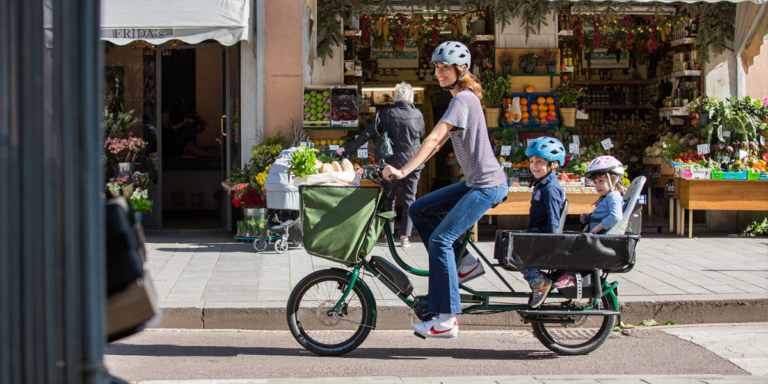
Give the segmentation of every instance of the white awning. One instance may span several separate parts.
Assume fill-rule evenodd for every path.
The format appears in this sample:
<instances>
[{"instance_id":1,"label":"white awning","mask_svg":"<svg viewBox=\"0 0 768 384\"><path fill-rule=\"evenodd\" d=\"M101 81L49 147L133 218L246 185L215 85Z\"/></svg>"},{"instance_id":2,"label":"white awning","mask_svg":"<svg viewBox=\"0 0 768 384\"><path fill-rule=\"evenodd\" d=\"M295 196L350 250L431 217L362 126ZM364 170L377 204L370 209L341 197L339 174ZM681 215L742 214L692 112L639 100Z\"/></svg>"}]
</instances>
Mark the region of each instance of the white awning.
<instances>
[{"instance_id":1,"label":"white awning","mask_svg":"<svg viewBox=\"0 0 768 384\"><path fill-rule=\"evenodd\" d=\"M249 0L101 0L101 39L106 40L118 45L124 45L136 40L143 40L156 45L175 39L191 44L196 44L206 40L213 39L226 46L231 46L242 40L248 40L249 34L251 9Z\"/></svg>"},{"instance_id":2,"label":"white awning","mask_svg":"<svg viewBox=\"0 0 768 384\"><path fill-rule=\"evenodd\" d=\"M741 56L743 69L748 73L748 69L754 62L754 57L760 54L760 48L764 41L764 37L768 31L768 3L759 4L742 3L737 6L734 45L734 53Z\"/></svg>"}]
</instances>

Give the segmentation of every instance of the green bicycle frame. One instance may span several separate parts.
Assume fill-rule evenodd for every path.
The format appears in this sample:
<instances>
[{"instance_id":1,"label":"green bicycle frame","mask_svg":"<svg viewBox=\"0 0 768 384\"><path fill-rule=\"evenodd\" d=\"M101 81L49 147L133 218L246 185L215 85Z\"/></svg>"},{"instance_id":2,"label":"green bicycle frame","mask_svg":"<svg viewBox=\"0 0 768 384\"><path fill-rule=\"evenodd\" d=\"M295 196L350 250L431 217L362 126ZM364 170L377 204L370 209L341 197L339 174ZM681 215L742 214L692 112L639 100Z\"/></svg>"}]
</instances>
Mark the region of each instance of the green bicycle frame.
<instances>
[{"instance_id":1,"label":"green bicycle frame","mask_svg":"<svg viewBox=\"0 0 768 384\"><path fill-rule=\"evenodd\" d=\"M461 303L471 305L463 309L462 313L465 314L482 311L506 311L529 310L529 305L490 304L490 298L529 298L531 293L520 293L516 292L498 270L503 265L491 263L471 239L472 232L471 228L463 236L461 251L456 257L457 266L468 246L471 246L509 290L509 292L493 291L477 291L459 283L459 288L469 294L461 294ZM361 268L375 276L407 305L412 309L420 300L425 300L428 296L416 296L412 298L407 296L391 283L382 277L378 271L364 258L350 271L342 269L337 269L351 275L350 281L343 295L331 311L337 313L346 301L354 286L359 280L373 305L373 322L371 326L375 328L377 313L375 302L372 292L359 276ZM398 255L390 225L390 219L387 219L384 225L384 230L389 249L397 265L412 275L425 277L429 275L429 271L411 267ZM602 296L608 295L615 308L619 308L618 295L618 281L609 285L606 281L609 272L604 271L601 276L602 288ZM591 298L588 306L573 312L588 312L599 308L598 298ZM548 297L555 298L566 298L560 293L550 293ZM547 310L545 307L537 310L545 315Z\"/></svg>"}]
</instances>

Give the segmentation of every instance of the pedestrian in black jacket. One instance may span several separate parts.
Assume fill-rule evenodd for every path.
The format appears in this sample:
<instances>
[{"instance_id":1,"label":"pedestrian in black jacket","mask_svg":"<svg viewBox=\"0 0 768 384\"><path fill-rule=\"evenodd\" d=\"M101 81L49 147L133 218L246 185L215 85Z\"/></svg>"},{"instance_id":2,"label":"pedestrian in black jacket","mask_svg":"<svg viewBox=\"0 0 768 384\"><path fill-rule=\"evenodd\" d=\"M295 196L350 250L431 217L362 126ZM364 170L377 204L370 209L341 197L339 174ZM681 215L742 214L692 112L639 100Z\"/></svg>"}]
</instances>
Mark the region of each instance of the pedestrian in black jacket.
<instances>
[{"instance_id":1,"label":"pedestrian in black jacket","mask_svg":"<svg viewBox=\"0 0 768 384\"><path fill-rule=\"evenodd\" d=\"M402 82L395 87L394 95L395 105L379 112L375 123L368 126L366 130L348 145L344 148L340 148L337 152L340 156L344 152L353 153L363 144L380 134L387 133L393 144L393 156L387 159L387 163L398 169L406 165L411 159L418 149L425 131L425 126L422 113L413 104L413 87L406 82ZM404 195L404 200L401 213L401 221L400 240L402 248L410 246L409 238L412 230L412 223L408 213L409 207L415 200L420 173L424 166L423 164L405 178L394 181L387 202L387 210L393 211L398 190L402 184ZM394 222L392 222L391 227L394 235Z\"/></svg>"}]
</instances>

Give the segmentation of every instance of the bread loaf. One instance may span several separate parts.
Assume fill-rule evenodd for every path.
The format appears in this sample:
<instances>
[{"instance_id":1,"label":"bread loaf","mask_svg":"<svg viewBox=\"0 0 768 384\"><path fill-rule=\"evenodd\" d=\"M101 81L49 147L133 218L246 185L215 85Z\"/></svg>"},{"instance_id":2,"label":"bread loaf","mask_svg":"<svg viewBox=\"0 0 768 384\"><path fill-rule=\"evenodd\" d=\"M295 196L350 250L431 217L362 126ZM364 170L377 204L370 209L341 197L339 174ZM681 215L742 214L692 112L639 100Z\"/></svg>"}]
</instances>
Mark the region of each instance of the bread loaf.
<instances>
[{"instance_id":1,"label":"bread loaf","mask_svg":"<svg viewBox=\"0 0 768 384\"><path fill-rule=\"evenodd\" d=\"M340 172L342 171L342 167L341 166L338 162L334 161L331 164L335 172Z\"/></svg>"},{"instance_id":2,"label":"bread loaf","mask_svg":"<svg viewBox=\"0 0 768 384\"><path fill-rule=\"evenodd\" d=\"M323 164L322 169L321 167L320 173L329 173L334 172L334 169L331 164L326 164Z\"/></svg>"},{"instance_id":3,"label":"bread loaf","mask_svg":"<svg viewBox=\"0 0 768 384\"><path fill-rule=\"evenodd\" d=\"M343 171L348 172L354 172L354 168L353 165L350 160L346 159L344 159L341 164L342 166Z\"/></svg>"}]
</instances>

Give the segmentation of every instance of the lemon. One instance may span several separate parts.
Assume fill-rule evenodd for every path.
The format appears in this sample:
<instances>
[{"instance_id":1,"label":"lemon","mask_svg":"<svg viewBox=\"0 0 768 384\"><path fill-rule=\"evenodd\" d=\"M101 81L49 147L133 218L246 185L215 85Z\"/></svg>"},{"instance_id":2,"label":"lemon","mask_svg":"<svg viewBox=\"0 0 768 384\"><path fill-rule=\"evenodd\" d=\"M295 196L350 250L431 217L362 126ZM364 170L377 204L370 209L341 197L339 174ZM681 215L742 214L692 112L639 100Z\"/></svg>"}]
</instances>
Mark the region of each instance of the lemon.
<instances>
[{"instance_id":1,"label":"lemon","mask_svg":"<svg viewBox=\"0 0 768 384\"><path fill-rule=\"evenodd\" d=\"M343 145L347 142L344 140L339 140L339 144L337 145Z\"/></svg>"},{"instance_id":2,"label":"lemon","mask_svg":"<svg viewBox=\"0 0 768 384\"><path fill-rule=\"evenodd\" d=\"M339 142L339 140L334 140L330 143L333 145L340 145Z\"/></svg>"},{"instance_id":3,"label":"lemon","mask_svg":"<svg viewBox=\"0 0 768 384\"><path fill-rule=\"evenodd\" d=\"M360 165L356 163L352 166L355 168L360 168Z\"/></svg>"},{"instance_id":4,"label":"lemon","mask_svg":"<svg viewBox=\"0 0 768 384\"><path fill-rule=\"evenodd\" d=\"M327 141L325 140L320 140L320 146L325 146L327 145Z\"/></svg>"}]
</instances>

